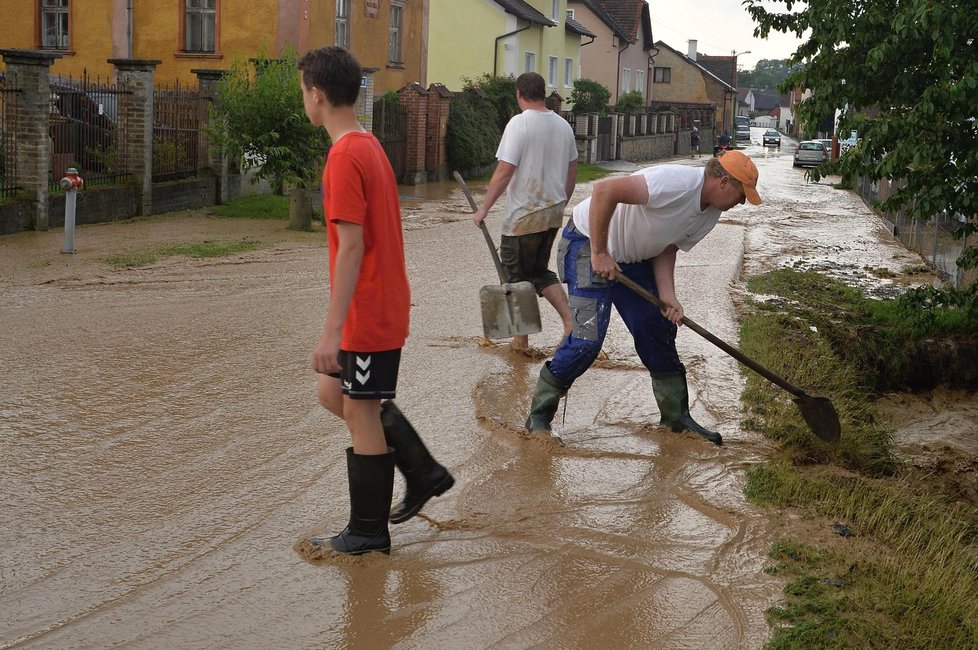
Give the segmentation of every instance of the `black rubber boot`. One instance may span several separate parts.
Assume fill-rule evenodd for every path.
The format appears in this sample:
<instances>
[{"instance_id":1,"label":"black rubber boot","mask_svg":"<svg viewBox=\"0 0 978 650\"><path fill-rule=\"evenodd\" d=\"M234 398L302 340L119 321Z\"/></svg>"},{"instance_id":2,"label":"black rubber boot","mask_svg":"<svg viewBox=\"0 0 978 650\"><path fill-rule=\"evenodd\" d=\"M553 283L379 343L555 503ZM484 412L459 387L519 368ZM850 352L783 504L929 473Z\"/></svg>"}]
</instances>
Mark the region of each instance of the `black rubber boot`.
<instances>
[{"instance_id":1,"label":"black rubber boot","mask_svg":"<svg viewBox=\"0 0 978 650\"><path fill-rule=\"evenodd\" d=\"M395 464L404 476L406 483L405 495L402 501L391 509L389 520L395 524L404 522L416 515L431 498L441 495L452 487L455 481L452 475L432 457L417 432L395 404L388 400L381 405L381 421L387 444L394 449Z\"/></svg>"},{"instance_id":2,"label":"black rubber boot","mask_svg":"<svg viewBox=\"0 0 978 650\"><path fill-rule=\"evenodd\" d=\"M722 445L722 438L720 434L702 427L692 417L689 411L688 398L688 388L685 372L681 371L674 373L652 373L653 392L661 414L661 425L670 427L673 432L690 431L717 445Z\"/></svg>"},{"instance_id":3,"label":"black rubber boot","mask_svg":"<svg viewBox=\"0 0 978 650\"><path fill-rule=\"evenodd\" d=\"M351 510L349 523L342 532L327 541L333 550L339 553L357 555L376 551L389 554L391 545L388 524L394 481L394 453L389 448L388 453L379 455L360 455L347 448L347 461ZM310 541L316 545L324 545L327 540L319 538Z\"/></svg>"},{"instance_id":4,"label":"black rubber boot","mask_svg":"<svg viewBox=\"0 0 978 650\"><path fill-rule=\"evenodd\" d=\"M566 394L569 387L562 382L549 371L549 362L541 368L534 394L531 401L530 411L524 427L531 433L544 431L549 435L552 430L552 422L557 410L561 398Z\"/></svg>"}]
</instances>

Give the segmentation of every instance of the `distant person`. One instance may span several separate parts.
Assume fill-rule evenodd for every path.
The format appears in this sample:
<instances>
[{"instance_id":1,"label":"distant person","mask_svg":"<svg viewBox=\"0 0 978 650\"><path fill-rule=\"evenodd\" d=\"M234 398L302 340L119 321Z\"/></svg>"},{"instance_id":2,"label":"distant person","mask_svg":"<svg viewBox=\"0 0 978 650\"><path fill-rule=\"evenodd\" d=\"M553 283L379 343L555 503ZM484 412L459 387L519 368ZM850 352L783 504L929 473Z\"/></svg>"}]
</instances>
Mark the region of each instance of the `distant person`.
<instances>
[{"instance_id":1,"label":"distant person","mask_svg":"<svg viewBox=\"0 0 978 650\"><path fill-rule=\"evenodd\" d=\"M698 157L699 153L700 141L700 136L698 128L695 126L693 126L690 136L690 145L693 155Z\"/></svg>"},{"instance_id":2,"label":"distant person","mask_svg":"<svg viewBox=\"0 0 978 650\"><path fill-rule=\"evenodd\" d=\"M354 106L360 89L361 67L345 48L331 46L307 52L298 63L305 110L311 123L326 128L332 143L322 176L323 203L328 239L330 296L323 331L312 353L312 367L318 374L318 398L323 406L345 421L353 443L346 453L350 495L350 518L347 527L335 537L309 539L311 546L356 555L372 551L390 552L388 521L396 524L413 517L431 497L442 494L455 483L450 473L432 458L415 430L392 401L380 401L394 399L402 348L408 335L410 292L405 265L402 228L396 181L390 164L378 140L359 123ZM403 472L407 485L404 501L391 511L395 464Z\"/></svg>"},{"instance_id":3,"label":"distant person","mask_svg":"<svg viewBox=\"0 0 978 650\"><path fill-rule=\"evenodd\" d=\"M762 203L756 188L758 172L752 161L740 151L727 151L709 160L704 168L682 165L656 165L627 176L596 182L591 197L576 205L557 250L574 315L574 329L541 369L525 425L530 434L549 433L560 400L597 357L606 334L613 305L633 337L636 352L649 372L662 423L676 432L689 430L720 446L722 436L699 425L690 414L686 373L676 348L677 327L685 314L675 292L674 271L678 250L687 252L716 226L722 212L747 201L755 205ZM616 269L660 298L666 307L663 312L614 279Z\"/></svg>"},{"instance_id":4,"label":"distant person","mask_svg":"<svg viewBox=\"0 0 978 650\"><path fill-rule=\"evenodd\" d=\"M499 252L507 282L530 281L539 295L548 300L561 317L565 337L572 329L571 313L566 294L555 273L548 268L554 240L563 224L564 209L574 190L576 183L578 155L574 133L568 122L545 106L545 80L537 72L525 72L516 79L517 102L522 112L511 118L506 127L496 153L498 162L481 205L472 216L477 227L482 224L489 210L503 192L507 192L506 212L502 226L502 237ZM528 336L514 336L512 344L515 349L528 348Z\"/></svg>"},{"instance_id":5,"label":"distant person","mask_svg":"<svg viewBox=\"0 0 978 650\"><path fill-rule=\"evenodd\" d=\"M714 156L716 156L722 151L730 150L731 139L728 131L724 130L718 138L716 143L714 146Z\"/></svg>"}]
</instances>

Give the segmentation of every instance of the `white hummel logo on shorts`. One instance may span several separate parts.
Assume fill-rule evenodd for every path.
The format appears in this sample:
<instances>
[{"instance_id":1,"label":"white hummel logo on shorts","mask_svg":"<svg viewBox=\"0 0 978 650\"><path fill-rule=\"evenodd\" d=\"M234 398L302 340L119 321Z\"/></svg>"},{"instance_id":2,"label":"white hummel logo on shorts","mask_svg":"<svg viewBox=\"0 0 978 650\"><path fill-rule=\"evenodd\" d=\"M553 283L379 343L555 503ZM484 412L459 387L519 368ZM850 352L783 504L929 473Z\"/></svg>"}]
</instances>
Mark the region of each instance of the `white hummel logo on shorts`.
<instances>
[{"instance_id":1,"label":"white hummel logo on shorts","mask_svg":"<svg viewBox=\"0 0 978 650\"><path fill-rule=\"evenodd\" d=\"M352 383L346 380L342 380L342 387L344 390L348 390L352 389Z\"/></svg>"},{"instance_id":2,"label":"white hummel logo on shorts","mask_svg":"<svg viewBox=\"0 0 978 650\"><path fill-rule=\"evenodd\" d=\"M359 369L355 371L356 380L362 385L366 384L370 377L369 367L371 362L371 356L362 357L358 356L355 357L356 363ZM360 370L364 370L366 372L360 372Z\"/></svg>"}]
</instances>

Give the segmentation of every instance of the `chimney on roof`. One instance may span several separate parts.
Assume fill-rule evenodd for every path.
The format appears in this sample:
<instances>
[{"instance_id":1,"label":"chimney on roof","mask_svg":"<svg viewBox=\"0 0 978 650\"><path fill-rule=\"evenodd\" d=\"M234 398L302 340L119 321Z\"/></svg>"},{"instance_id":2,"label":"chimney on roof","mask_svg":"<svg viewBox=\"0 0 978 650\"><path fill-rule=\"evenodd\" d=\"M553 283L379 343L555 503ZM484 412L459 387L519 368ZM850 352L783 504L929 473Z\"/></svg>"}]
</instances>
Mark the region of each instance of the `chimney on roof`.
<instances>
[{"instance_id":1,"label":"chimney on roof","mask_svg":"<svg viewBox=\"0 0 978 650\"><path fill-rule=\"evenodd\" d=\"M688 56L691 60L696 61L697 59L697 40L691 38L688 42Z\"/></svg>"}]
</instances>

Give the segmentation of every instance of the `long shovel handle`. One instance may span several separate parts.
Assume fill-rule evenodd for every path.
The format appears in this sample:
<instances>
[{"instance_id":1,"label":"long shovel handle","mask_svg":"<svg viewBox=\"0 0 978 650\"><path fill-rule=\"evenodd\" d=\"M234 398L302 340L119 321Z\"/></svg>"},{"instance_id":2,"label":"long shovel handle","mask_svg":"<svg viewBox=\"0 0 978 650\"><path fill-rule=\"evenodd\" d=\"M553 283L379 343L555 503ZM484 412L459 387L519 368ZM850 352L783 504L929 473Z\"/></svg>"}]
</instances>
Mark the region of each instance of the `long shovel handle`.
<instances>
[{"instance_id":1,"label":"long shovel handle","mask_svg":"<svg viewBox=\"0 0 978 650\"><path fill-rule=\"evenodd\" d=\"M495 266L501 283L505 285L506 281L500 258L493 240L484 222L480 226L480 227L492 255ZM473 213L477 211L478 208L476 203L459 172L455 170L454 176L460 186L472 209Z\"/></svg>"},{"instance_id":2,"label":"long shovel handle","mask_svg":"<svg viewBox=\"0 0 978 650\"><path fill-rule=\"evenodd\" d=\"M706 339L737 360L762 376L797 397L809 397L806 392L766 368L747 356L738 349L730 345L700 326L689 318L684 316L682 323L701 336ZM663 310L665 306L659 298L617 270L615 270L615 279L620 282L640 296Z\"/></svg>"}]
</instances>

